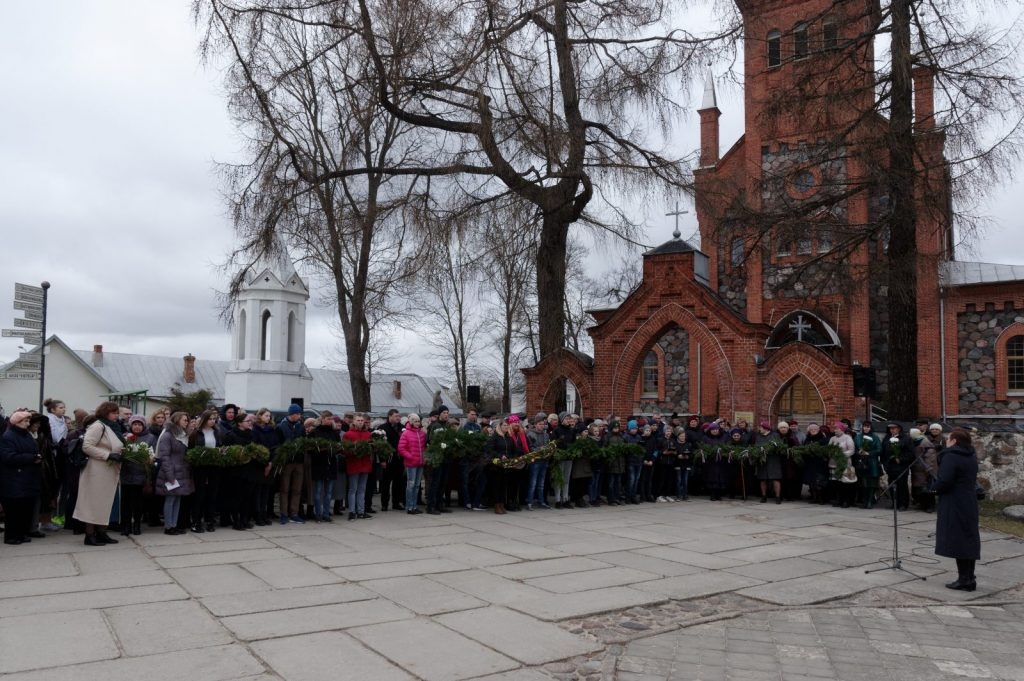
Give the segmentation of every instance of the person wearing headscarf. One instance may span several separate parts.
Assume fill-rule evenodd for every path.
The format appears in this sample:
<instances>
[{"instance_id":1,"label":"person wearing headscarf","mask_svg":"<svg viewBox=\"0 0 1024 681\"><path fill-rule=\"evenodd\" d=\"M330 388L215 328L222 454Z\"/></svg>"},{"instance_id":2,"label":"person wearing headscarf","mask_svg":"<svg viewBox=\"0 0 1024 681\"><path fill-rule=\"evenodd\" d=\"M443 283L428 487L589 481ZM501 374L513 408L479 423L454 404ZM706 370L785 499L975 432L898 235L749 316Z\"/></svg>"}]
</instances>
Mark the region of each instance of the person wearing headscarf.
<instances>
[{"instance_id":1,"label":"person wearing headscarf","mask_svg":"<svg viewBox=\"0 0 1024 681\"><path fill-rule=\"evenodd\" d=\"M5 514L4 543L14 545L30 542L33 523L33 507L40 491L40 470L42 459L36 441L28 432L31 415L27 410L17 410L9 417L7 429L0 438L0 502L3 506Z\"/></svg>"},{"instance_id":2,"label":"person wearing headscarf","mask_svg":"<svg viewBox=\"0 0 1024 681\"><path fill-rule=\"evenodd\" d=\"M781 503L781 483L783 472L782 455L777 448L767 446L770 442L777 441L778 437L773 433L770 422L763 419L759 424L758 432L754 436L754 444L765 448L765 455L763 463L759 464L756 469L756 474L760 483L761 495L761 503L768 503L768 489L770 485L777 504Z\"/></svg>"}]
</instances>

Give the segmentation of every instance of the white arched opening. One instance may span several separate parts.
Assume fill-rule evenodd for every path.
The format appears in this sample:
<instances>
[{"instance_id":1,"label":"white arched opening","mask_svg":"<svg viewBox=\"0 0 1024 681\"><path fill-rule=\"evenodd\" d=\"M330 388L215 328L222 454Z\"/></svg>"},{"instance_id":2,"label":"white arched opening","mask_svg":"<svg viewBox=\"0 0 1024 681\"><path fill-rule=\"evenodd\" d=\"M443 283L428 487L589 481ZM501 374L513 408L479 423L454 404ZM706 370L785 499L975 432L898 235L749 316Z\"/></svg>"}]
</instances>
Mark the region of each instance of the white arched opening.
<instances>
[{"instance_id":1,"label":"white arched opening","mask_svg":"<svg viewBox=\"0 0 1024 681\"><path fill-rule=\"evenodd\" d=\"M268 360L270 351L270 328L272 315L269 310L265 310L261 316L260 335L260 360Z\"/></svg>"},{"instance_id":2,"label":"white arched opening","mask_svg":"<svg viewBox=\"0 0 1024 681\"><path fill-rule=\"evenodd\" d=\"M287 329L286 361L293 362L297 354L297 350L296 346L297 340L297 326L296 313L293 311L288 314Z\"/></svg>"},{"instance_id":3,"label":"white arched opening","mask_svg":"<svg viewBox=\"0 0 1024 681\"><path fill-rule=\"evenodd\" d=\"M236 322L238 326L236 355L238 359L245 359L246 351L247 327L247 316L244 309L240 311L237 321Z\"/></svg>"}]
</instances>

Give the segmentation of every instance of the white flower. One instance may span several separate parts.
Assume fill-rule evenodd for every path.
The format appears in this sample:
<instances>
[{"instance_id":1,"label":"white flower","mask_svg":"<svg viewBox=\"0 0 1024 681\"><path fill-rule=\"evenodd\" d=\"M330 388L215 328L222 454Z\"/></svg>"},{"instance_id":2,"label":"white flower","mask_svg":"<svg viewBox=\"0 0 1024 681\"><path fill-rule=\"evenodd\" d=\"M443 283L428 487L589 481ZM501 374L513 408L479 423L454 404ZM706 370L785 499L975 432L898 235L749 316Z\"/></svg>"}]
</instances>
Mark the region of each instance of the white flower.
<instances>
[{"instance_id":1,"label":"white flower","mask_svg":"<svg viewBox=\"0 0 1024 681\"><path fill-rule=\"evenodd\" d=\"M890 441L891 444L899 444L899 438L897 437L891 437L889 441Z\"/></svg>"},{"instance_id":2,"label":"white flower","mask_svg":"<svg viewBox=\"0 0 1024 681\"><path fill-rule=\"evenodd\" d=\"M439 447L443 450L447 448L447 443L441 443Z\"/></svg>"}]
</instances>

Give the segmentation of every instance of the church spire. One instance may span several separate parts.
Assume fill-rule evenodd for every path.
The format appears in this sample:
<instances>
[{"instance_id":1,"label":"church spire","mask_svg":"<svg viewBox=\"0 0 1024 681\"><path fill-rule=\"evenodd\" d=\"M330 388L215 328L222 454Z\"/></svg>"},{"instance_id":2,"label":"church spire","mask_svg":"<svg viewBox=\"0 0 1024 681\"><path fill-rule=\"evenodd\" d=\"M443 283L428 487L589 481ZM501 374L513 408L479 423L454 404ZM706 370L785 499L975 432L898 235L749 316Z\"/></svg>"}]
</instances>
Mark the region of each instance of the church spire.
<instances>
[{"instance_id":1,"label":"church spire","mask_svg":"<svg viewBox=\"0 0 1024 681\"><path fill-rule=\"evenodd\" d=\"M715 88L713 75L709 66L707 72L707 76L703 93L702 103L700 110L713 109L717 108L717 97Z\"/></svg>"},{"instance_id":2,"label":"church spire","mask_svg":"<svg viewBox=\"0 0 1024 681\"><path fill-rule=\"evenodd\" d=\"M720 159L719 120L721 113L718 107L713 76L709 65L701 108L698 111L700 118L700 137L701 143L699 164L702 168L715 166Z\"/></svg>"}]
</instances>

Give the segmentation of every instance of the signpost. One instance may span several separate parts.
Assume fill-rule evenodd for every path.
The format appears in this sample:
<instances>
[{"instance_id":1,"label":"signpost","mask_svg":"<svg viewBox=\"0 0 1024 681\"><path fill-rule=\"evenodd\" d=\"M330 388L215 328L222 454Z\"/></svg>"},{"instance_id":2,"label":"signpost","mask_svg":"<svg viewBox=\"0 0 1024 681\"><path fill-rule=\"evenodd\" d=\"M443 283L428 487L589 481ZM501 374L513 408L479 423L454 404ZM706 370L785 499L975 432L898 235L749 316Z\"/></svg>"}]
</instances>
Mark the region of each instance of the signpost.
<instances>
[{"instance_id":1,"label":"signpost","mask_svg":"<svg viewBox=\"0 0 1024 681\"><path fill-rule=\"evenodd\" d=\"M39 394L40 412L43 408L45 375L45 353L44 342L46 330L46 316L49 282L43 281L39 287L20 283L15 283L14 309L24 312L24 319L14 319L14 328L0 330L0 337L9 338L22 338L25 344L38 346L38 353L22 353L7 372L0 372L0 379L29 380L40 380Z\"/></svg>"}]
</instances>

